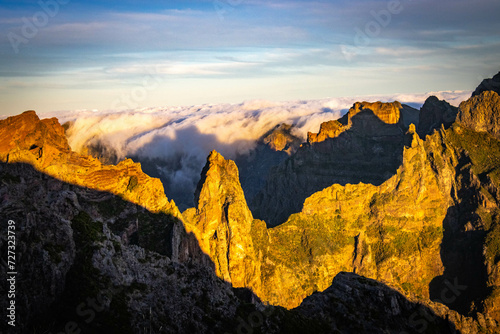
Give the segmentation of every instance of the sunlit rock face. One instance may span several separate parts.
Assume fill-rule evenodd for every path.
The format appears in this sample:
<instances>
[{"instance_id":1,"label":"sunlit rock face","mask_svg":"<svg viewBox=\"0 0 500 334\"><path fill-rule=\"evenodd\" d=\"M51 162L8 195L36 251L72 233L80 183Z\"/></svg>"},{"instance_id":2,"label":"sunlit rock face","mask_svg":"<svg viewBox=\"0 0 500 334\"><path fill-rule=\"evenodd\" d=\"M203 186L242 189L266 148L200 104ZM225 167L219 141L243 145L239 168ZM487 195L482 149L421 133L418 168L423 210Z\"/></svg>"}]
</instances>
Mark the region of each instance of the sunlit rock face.
<instances>
[{"instance_id":1,"label":"sunlit rock face","mask_svg":"<svg viewBox=\"0 0 500 334\"><path fill-rule=\"evenodd\" d=\"M403 138L404 143L399 166L393 175L379 185L362 183L341 185L333 184L307 197L298 213L290 215L282 225L267 229L264 221L253 219L243 200L236 200L238 216L233 220L241 232L251 227L246 241L237 244L254 248L245 252L256 259L250 263L254 268L248 269L249 262L231 266L252 285L253 291L264 301L289 308L297 307L305 297L328 288L333 278L341 271L349 271L384 282L400 291L423 300L439 300L432 307L443 314L453 314L455 324L466 332L474 333L480 327L470 318L465 318L441 305L443 303L460 314L480 317L486 327L493 326L498 319L497 301L499 248L497 248L499 207L500 143L495 137L494 123L482 133L475 131L476 124L458 121L447 129L444 123L424 140L417 134L416 126L410 125ZM189 210L185 213L192 226L201 226L207 221L224 227L224 207L230 192L236 198L242 198L233 165L218 154L211 153L200 182L200 189L212 189L208 192L216 196L219 209L204 210L198 199L198 208ZM482 104L475 103L473 98L460 107L458 119L466 119L467 114L481 113ZM443 291L452 283L463 289L452 299L442 300ZM223 248L212 255L216 260L231 249L230 242L225 238L221 242ZM495 107L496 94L483 93L483 103ZM209 239L216 227L207 229L206 235L200 230L201 240ZM217 171L214 177L205 177L207 170ZM225 178L231 185L221 183L222 175L233 175ZM215 245L206 245L205 249L217 249ZM241 261L242 256L234 256L235 261ZM219 275L224 276L224 269L219 269Z\"/></svg>"},{"instance_id":2,"label":"sunlit rock face","mask_svg":"<svg viewBox=\"0 0 500 334\"><path fill-rule=\"evenodd\" d=\"M301 143L301 139L292 133L293 127L292 125L283 123L277 126L272 130L265 134L259 141L266 145L271 149L275 151L284 151L289 155L295 152Z\"/></svg>"},{"instance_id":3,"label":"sunlit rock face","mask_svg":"<svg viewBox=\"0 0 500 334\"><path fill-rule=\"evenodd\" d=\"M457 119L459 123L466 127L478 132L486 132L500 140L500 96L495 91L484 91L478 95L474 96L468 100L461 103L459 107L460 111Z\"/></svg>"},{"instance_id":4,"label":"sunlit rock face","mask_svg":"<svg viewBox=\"0 0 500 334\"><path fill-rule=\"evenodd\" d=\"M329 138L334 138L344 131L345 131L345 126L337 120L334 120L322 123L320 127L319 133L316 133L308 132L307 144L311 144L321 142L322 142Z\"/></svg>"},{"instance_id":5,"label":"sunlit rock face","mask_svg":"<svg viewBox=\"0 0 500 334\"><path fill-rule=\"evenodd\" d=\"M253 217L246 203L245 197L239 181L238 170L234 162L223 158L219 153L212 151L202 172L200 181L195 196L196 208L187 210L184 215L187 219L187 230L194 233L199 241L201 249L210 256L216 267L216 272L218 276L231 283L236 287L249 287L258 290L260 282L260 264L254 252L254 246L251 237L251 232Z\"/></svg>"},{"instance_id":6,"label":"sunlit rock face","mask_svg":"<svg viewBox=\"0 0 500 334\"><path fill-rule=\"evenodd\" d=\"M40 120L34 111L28 111L22 114L0 121L0 161L12 163L18 162L29 163L38 170L66 182L85 186L96 190L107 191L139 205L154 212L170 212L180 218L180 213L173 202L169 202L164 193L163 186L159 179L152 178L142 172L141 165L129 159L123 161L116 165L104 165L97 159L71 151L64 133L64 129L55 118Z\"/></svg>"},{"instance_id":7,"label":"sunlit rock face","mask_svg":"<svg viewBox=\"0 0 500 334\"><path fill-rule=\"evenodd\" d=\"M251 210L257 218L265 220L269 226L275 226L284 222L290 214L300 212L304 200L310 195L335 183L344 185L350 183L354 184L361 182L379 185L392 176L400 165L405 141L405 132L410 124L418 122L418 110L396 102L390 103L377 103L358 102L340 119L323 123L318 134L308 133L308 143L300 147L297 152L270 171L267 177L266 184L250 203Z\"/></svg>"}]
</instances>

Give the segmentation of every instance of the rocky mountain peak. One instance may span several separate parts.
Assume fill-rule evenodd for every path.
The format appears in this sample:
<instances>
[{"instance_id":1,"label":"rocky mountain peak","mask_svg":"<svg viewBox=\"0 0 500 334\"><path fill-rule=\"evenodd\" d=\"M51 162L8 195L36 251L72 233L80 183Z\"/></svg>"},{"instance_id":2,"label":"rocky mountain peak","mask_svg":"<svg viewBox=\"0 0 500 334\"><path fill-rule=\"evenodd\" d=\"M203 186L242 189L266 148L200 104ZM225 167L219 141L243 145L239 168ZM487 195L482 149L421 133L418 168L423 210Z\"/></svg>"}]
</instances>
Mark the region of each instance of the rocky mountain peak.
<instances>
[{"instance_id":1,"label":"rocky mountain peak","mask_svg":"<svg viewBox=\"0 0 500 334\"><path fill-rule=\"evenodd\" d=\"M494 91L500 94L500 72L491 78L485 79L484 79L472 94L472 97L479 95L483 92L486 91Z\"/></svg>"},{"instance_id":2,"label":"rocky mountain peak","mask_svg":"<svg viewBox=\"0 0 500 334\"><path fill-rule=\"evenodd\" d=\"M372 103L368 102L356 102L353 106L348 113L348 119L350 124L352 119L356 115L362 112L369 110L383 122L389 124L397 124L401 118L401 114L400 110L403 108L400 102L396 101L395 102L389 103L376 102Z\"/></svg>"},{"instance_id":3,"label":"rocky mountain peak","mask_svg":"<svg viewBox=\"0 0 500 334\"><path fill-rule=\"evenodd\" d=\"M189 209L183 214L187 221L186 226L188 231L195 234L203 251L210 256L216 265L216 274L236 287L246 287L250 286L257 288L253 281L258 275L254 272L260 268L255 265L254 249L250 234L253 217L247 205L239 179L238 168L234 162L226 159L220 154L214 150L210 154L201 174L201 178L195 194L195 202L197 206L195 209Z\"/></svg>"},{"instance_id":4,"label":"rocky mountain peak","mask_svg":"<svg viewBox=\"0 0 500 334\"><path fill-rule=\"evenodd\" d=\"M300 146L301 142L300 138L292 134L293 126L285 123L278 125L273 129L264 135L262 142L268 146L275 151L284 151L289 155L293 153Z\"/></svg>"},{"instance_id":5,"label":"rocky mountain peak","mask_svg":"<svg viewBox=\"0 0 500 334\"><path fill-rule=\"evenodd\" d=\"M216 201L222 203L231 202L236 198L240 199L243 194L239 180L239 174L236 165L233 161L225 159L221 154L214 150L208 155L207 162L201 173L201 178L198 184L195 195L195 203L200 210L209 202Z\"/></svg>"},{"instance_id":6,"label":"rocky mountain peak","mask_svg":"<svg viewBox=\"0 0 500 334\"><path fill-rule=\"evenodd\" d=\"M54 154L58 151L68 152L70 148L62 127L55 118L40 120L35 111L31 110L16 116L10 117L4 120L0 121L0 158L3 160L16 159L16 156L20 155L22 151L29 151L31 155L26 156L24 162L29 162L34 159L38 160L42 164L49 164Z\"/></svg>"},{"instance_id":7,"label":"rocky mountain peak","mask_svg":"<svg viewBox=\"0 0 500 334\"><path fill-rule=\"evenodd\" d=\"M500 96L495 91L485 91L477 95L472 97L468 100L461 103L459 109L457 120L461 125L477 132L486 132L500 140Z\"/></svg>"},{"instance_id":8,"label":"rocky mountain peak","mask_svg":"<svg viewBox=\"0 0 500 334\"><path fill-rule=\"evenodd\" d=\"M159 179L151 178L143 172L140 164L128 159L117 165L104 165L99 161L91 156L83 155L72 152L65 135L64 129L55 118L40 120L35 111L28 111L22 114L0 121L0 162L18 163L27 163L31 165L37 170L67 183L84 186L94 190L107 191L133 203L140 205L153 212L168 212L177 217L181 216L178 209L173 201L169 202L164 193L163 185Z\"/></svg>"},{"instance_id":9,"label":"rocky mountain peak","mask_svg":"<svg viewBox=\"0 0 500 334\"><path fill-rule=\"evenodd\" d=\"M419 135L423 138L427 135L430 135L436 129L440 129L442 124L447 129L455 120L457 115L458 109L443 100L439 100L436 96L430 96L425 102L420 111L419 117L418 130Z\"/></svg>"}]
</instances>

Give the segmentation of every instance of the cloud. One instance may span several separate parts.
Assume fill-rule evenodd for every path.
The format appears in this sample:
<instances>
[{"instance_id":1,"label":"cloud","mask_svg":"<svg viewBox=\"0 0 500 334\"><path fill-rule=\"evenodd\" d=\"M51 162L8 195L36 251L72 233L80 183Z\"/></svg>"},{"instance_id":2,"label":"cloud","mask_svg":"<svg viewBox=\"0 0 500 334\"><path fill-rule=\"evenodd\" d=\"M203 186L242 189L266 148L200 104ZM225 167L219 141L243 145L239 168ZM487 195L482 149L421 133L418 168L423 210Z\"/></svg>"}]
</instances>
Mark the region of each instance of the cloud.
<instances>
[{"instance_id":1,"label":"cloud","mask_svg":"<svg viewBox=\"0 0 500 334\"><path fill-rule=\"evenodd\" d=\"M55 113L43 113L41 117L58 117L61 123L73 121L68 133L69 142L73 150L83 152L87 145L100 144L116 154L118 158L133 157L151 168L151 162L155 164L155 174L164 180L167 195L182 204L191 199L202 168L210 151L215 149L229 159L235 159L238 155L247 153L255 147L257 140L278 124L285 123L294 124L294 134L306 141L307 132L317 132L322 122L340 118L356 101L392 101L396 100L416 106L422 105L429 94L444 98L456 105L470 96L469 92L438 92L426 94L400 94L381 96L348 97L301 101L277 102L262 100L252 100L237 104L219 104L182 107L148 108L125 111L98 111L78 110Z\"/></svg>"},{"instance_id":2,"label":"cloud","mask_svg":"<svg viewBox=\"0 0 500 334\"><path fill-rule=\"evenodd\" d=\"M112 108L115 100L137 87L152 73L161 77L162 83L156 90L148 90L148 97L140 102L139 106L228 102L259 98L279 100L360 94L380 94L396 91L408 92L450 89L472 89L478 82L476 76L490 76L498 71L500 46L498 13L500 9L499 0L467 0L419 1L401 0L404 8L401 13L391 16L390 22L371 38L367 46L356 44L356 28L364 30L367 23L376 21L371 13L387 10L388 0L333 1L277 0L224 1L232 7L221 20L212 1L129 1L83 2L76 0L68 3L26 44L20 45L20 54L15 54L6 34L12 32L22 35L23 17L31 18L41 8L36 2L12 1L8 7L0 4L0 65L2 113L16 114L26 108L46 111L81 108Z\"/></svg>"}]
</instances>

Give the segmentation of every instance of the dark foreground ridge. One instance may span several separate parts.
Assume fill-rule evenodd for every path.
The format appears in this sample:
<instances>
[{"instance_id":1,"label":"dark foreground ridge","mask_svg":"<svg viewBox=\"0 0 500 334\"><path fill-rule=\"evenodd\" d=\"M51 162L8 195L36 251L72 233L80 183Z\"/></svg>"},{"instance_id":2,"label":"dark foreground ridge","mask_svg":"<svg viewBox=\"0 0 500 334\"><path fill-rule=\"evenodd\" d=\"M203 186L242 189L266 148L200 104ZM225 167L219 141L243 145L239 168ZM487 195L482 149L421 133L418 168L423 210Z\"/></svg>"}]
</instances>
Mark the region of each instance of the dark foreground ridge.
<instances>
[{"instance_id":1,"label":"dark foreground ridge","mask_svg":"<svg viewBox=\"0 0 500 334\"><path fill-rule=\"evenodd\" d=\"M372 333L408 331L415 332L419 327L408 322L408 318L414 313L433 316L428 333L454 333L452 324L434 314L430 309L408 300L400 294L380 283L354 275L340 274L327 291L313 295L294 311L263 305L249 290L233 288L214 274L213 263L200 251L196 240L183 231L174 232L179 219L165 214L154 214L139 206L111 194L69 184L36 171L29 164L1 164L0 179L2 183L0 209L3 215L16 223L18 259L17 269L16 328L10 328L4 321L0 327L10 333L55 333L80 330L84 333L244 333L251 331L262 333L330 333L336 330L346 334L364 329ZM1 251L6 253L6 224L2 223ZM7 306L7 299L1 298L0 307L5 310ZM5 279L1 286L1 294L7 291ZM375 296L374 300L367 303L366 296ZM356 310L356 314L346 314L347 310ZM365 308L358 308L362 298ZM323 309L322 313L316 313L315 308ZM339 295L331 291L345 291ZM172 247L178 247L175 253Z\"/></svg>"}]
</instances>

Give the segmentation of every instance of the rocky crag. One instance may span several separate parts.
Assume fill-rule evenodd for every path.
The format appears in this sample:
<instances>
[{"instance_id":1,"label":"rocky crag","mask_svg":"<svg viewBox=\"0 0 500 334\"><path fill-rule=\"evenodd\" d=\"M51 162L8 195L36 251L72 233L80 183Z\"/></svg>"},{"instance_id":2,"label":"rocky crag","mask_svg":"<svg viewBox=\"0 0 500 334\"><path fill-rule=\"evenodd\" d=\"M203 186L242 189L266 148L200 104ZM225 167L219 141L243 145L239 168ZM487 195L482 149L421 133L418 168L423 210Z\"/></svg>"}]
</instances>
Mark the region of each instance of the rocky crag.
<instances>
[{"instance_id":1,"label":"rocky crag","mask_svg":"<svg viewBox=\"0 0 500 334\"><path fill-rule=\"evenodd\" d=\"M460 104L456 123L450 126L445 119L437 131L433 125L427 132L434 131L424 141L419 136L414 125L410 125L402 139L405 143L400 164L392 177L380 184L334 184L306 198L299 213L292 215L280 226L268 229L263 221L253 218L242 197L237 195L239 205L230 211L236 223L251 229L245 240L238 243L254 249L241 247L240 258L254 259L258 255L258 261L245 262L238 282L246 281L249 287L264 301L290 308L298 306L305 297L328 288L336 275L342 271L348 271L386 283L407 295L424 301L435 300L434 308L439 309L442 315L453 318L457 327L463 332L496 331L498 318L497 284L499 253L497 228L500 161L499 141L496 137L498 93L484 92ZM227 189L239 188L237 170L223 167L232 164L213 152L202 174L202 188L218 190L198 202L198 208L186 211L187 222L199 240L209 239L216 227L205 229L203 221L207 221L202 203L208 201L227 202ZM341 137L343 124L323 125L324 132L332 128L334 139ZM221 225L230 220L218 213L211 217ZM448 105L433 98L429 102L439 109ZM311 141L329 137L321 133L315 137L310 135ZM386 117L387 122L401 122L397 117ZM359 126L368 132L367 123L361 120ZM352 115L352 126L356 126L356 115ZM369 119L373 119L373 112L367 112ZM208 184L215 179L217 186ZM256 263L253 269L247 263ZM206 173L218 177L205 177Z\"/></svg>"},{"instance_id":2,"label":"rocky crag","mask_svg":"<svg viewBox=\"0 0 500 334\"><path fill-rule=\"evenodd\" d=\"M425 102L420 111L419 115L418 128L417 132L421 138L425 139L425 135L431 135L435 130L439 130L442 126L447 129L454 123L459 109L453 106L443 100L439 100L436 96L430 96Z\"/></svg>"},{"instance_id":3,"label":"rocky crag","mask_svg":"<svg viewBox=\"0 0 500 334\"><path fill-rule=\"evenodd\" d=\"M61 135L62 131L55 120L39 120L32 111L0 123L0 132L8 133L14 144L6 140L2 143L6 162L0 163L0 213L16 224L17 270L17 326L14 332L152 333L238 333L252 331L266 333L329 333L333 331L352 332L363 328L375 333L386 331L419 331L419 323L414 324L407 322L414 312L435 317L424 324L437 333L454 333L454 325L442 315L436 315L428 306L422 306L380 283L362 278L339 275L324 294L316 294L299 308L289 311L281 307L264 306L255 295L243 287L252 287L257 291L271 291L261 286L258 263L264 255L258 247L259 238L246 238L257 233L266 233L265 223L253 220L238 181L238 172L235 164L214 152L210 155L196 194L198 209L187 212L186 231L175 210L147 209L148 199L138 195L125 200L118 178L127 176L120 166L103 166L91 158L70 152ZM90 184L85 187L69 183L62 178L84 183L90 181L81 165L72 166L79 176L58 174L70 155L72 161L93 162L93 168L88 169L89 175L102 169L107 170L106 191L94 190L98 185ZM350 313L363 296L372 295L375 290L379 298L366 308L357 310L358 317ZM1 233L0 248L6 254L7 244L6 233ZM381 305L393 312L387 314L373 313ZM356 291L355 295L348 293L331 295L331 291ZM142 195L140 182L131 190ZM0 293L5 294L7 289L5 280L0 286ZM312 316L316 307L324 308L323 313ZM2 298L0 306L6 310L8 300ZM4 232L8 225L5 220L1 225ZM1 329L11 331L3 321ZM291 288L281 287L284 294ZM151 192L151 198L155 200L156 192ZM117 182L116 187L110 187L111 182ZM50 176L48 170L58 177ZM0 266L6 271L3 261Z\"/></svg>"},{"instance_id":4,"label":"rocky crag","mask_svg":"<svg viewBox=\"0 0 500 334\"><path fill-rule=\"evenodd\" d=\"M304 201L310 195L335 183L342 185L361 182L379 185L392 176L400 165L405 139L405 133L410 123L418 122L418 110L398 103L371 103L357 103L340 119L322 124L318 134L309 133L307 144L303 145L291 156L271 171L267 178L265 187L258 193L249 205L255 216L266 221L269 226L275 226L284 222L290 214L300 212Z\"/></svg>"},{"instance_id":5,"label":"rocky crag","mask_svg":"<svg viewBox=\"0 0 500 334\"><path fill-rule=\"evenodd\" d=\"M159 179L152 178L142 172L141 165L129 159L123 161L116 165L104 165L98 160L87 155L83 155L72 152L64 133L64 129L55 118L40 120L34 111L28 111L18 116L10 117L0 122L0 161L11 163L27 163L33 166L38 170L66 182L78 185L83 185L92 189L109 192L120 196L124 199L144 207L151 211L170 213L179 218L180 214L174 202L167 199L164 193L162 184Z\"/></svg>"}]
</instances>

